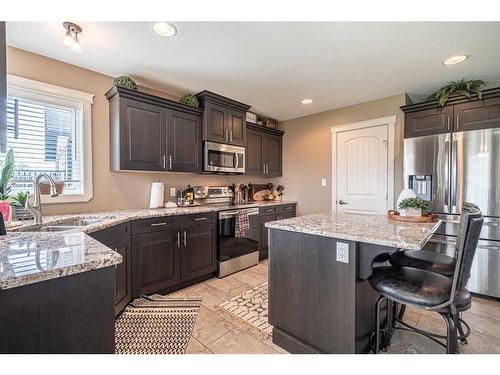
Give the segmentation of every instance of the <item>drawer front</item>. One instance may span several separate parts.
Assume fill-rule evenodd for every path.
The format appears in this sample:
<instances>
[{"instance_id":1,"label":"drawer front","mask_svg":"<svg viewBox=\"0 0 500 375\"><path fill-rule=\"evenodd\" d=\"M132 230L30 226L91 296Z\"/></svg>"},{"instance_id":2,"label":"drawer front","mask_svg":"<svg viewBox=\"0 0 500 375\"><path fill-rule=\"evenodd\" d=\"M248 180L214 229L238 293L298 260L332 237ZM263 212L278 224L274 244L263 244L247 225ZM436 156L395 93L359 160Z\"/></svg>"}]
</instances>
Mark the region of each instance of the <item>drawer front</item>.
<instances>
[{"instance_id":1,"label":"drawer front","mask_svg":"<svg viewBox=\"0 0 500 375\"><path fill-rule=\"evenodd\" d=\"M285 213L290 212L294 212L295 210L296 204L287 204L285 205L279 206L278 211L279 212Z\"/></svg>"},{"instance_id":2,"label":"drawer front","mask_svg":"<svg viewBox=\"0 0 500 375\"><path fill-rule=\"evenodd\" d=\"M215 212L209 212L207 213L195 214L189 215L185 215L181 216L181 222L182 226L191 225L210 223L215 223L217 217L217 213Z\"/></svg>"},{"instance_id":3,"label":"drawer front","mask_svg":"<svg viewBox=\"0 0 500 375\"><path fill-rule=\"evenodd\" d=\"M277 211L278 206L268 206L266 207L261 207L259 210L259 214L263 215L270 214L278 212Z\"/></svg>"},{"instance_id":4,"label":"drawer front","mask_svg":"<svg viewBox=\"0 0 500 375\"><path fill-rule=\"evenodd\" d=\"M120 238L127 237L130 235L130 223L123 223L125 224L120 224L91 233L88 234L89 236L102 243L106 245L107 243L115 241Z\"/></svg>"},{"instance_id":5,"label":"drawer front","mask_svg":"<svg viewBox=\"0 0 500 375\"><path fill-rule=\"evenodd\" d=\"M179 225L179 216L168 216L162 217L139 220L132 222L132 235L143 233L161 231L166 229L170 229Z\"/></svg>"}]
</instances>

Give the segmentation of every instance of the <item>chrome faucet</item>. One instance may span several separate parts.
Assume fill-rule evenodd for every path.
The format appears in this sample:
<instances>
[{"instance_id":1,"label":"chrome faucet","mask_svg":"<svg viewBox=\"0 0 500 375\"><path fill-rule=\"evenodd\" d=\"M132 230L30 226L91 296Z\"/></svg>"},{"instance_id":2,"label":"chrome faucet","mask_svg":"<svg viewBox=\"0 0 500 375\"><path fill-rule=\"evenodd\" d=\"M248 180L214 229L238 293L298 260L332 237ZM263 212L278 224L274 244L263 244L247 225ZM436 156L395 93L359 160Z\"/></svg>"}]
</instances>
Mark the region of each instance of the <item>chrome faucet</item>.
<instances>
[{"instance_id":1,"label":"chrome faucet","mask_svg":"<svg viewBox=\"0 0 500 375\"><path fill-rule=\"evenodd\" d=\"M35 224L42 224L42 205L40 193L40 182L41 178L45 177L49 181L50 187L50 197L56 197L58 196L56 184L53 178L49 174L43 173L38 175L35 179L34 184L34 193L30 195L26 201L25 208L33 215ZM30 201L33 200L33 202Z\"/></svg>"}]
</instances>

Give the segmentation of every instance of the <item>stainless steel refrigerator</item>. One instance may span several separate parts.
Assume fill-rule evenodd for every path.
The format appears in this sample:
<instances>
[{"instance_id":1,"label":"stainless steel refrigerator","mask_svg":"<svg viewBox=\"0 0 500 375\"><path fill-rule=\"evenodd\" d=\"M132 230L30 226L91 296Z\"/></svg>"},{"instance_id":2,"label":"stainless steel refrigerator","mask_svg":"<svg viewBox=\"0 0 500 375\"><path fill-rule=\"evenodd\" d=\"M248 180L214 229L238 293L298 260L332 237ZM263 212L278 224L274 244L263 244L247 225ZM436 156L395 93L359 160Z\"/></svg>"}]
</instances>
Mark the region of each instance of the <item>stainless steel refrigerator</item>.
<instances>
[{"instance_id":1,"label":"stainless steel refrigerator","mask_svg":"<svg viewBox=\"0 0 500 375\"><path fill-rule=\"evenodd\" d=\"M500 128L487 129L426 136L404 139L404 166L405 186L414 190L418 197L431 201L432 211L440 214L443 223L427 246L443 253L453 254L455 245L460 211L464 201L477 204L485 216L483 227L472 269L468 287L471 292L500 298Z\"/></svg>"}]
</instances>

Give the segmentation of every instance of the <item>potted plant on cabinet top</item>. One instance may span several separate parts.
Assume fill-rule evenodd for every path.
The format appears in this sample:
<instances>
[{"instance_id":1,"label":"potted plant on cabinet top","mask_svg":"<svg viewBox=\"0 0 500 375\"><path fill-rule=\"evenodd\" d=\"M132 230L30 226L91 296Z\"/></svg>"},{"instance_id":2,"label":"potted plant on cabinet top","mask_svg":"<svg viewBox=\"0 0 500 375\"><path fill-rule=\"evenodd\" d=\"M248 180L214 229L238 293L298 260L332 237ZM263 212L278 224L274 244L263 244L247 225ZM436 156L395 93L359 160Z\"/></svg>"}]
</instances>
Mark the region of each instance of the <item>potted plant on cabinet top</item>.
<instances>
[{"instance_id":1,"label":"potted plant on cabinet top","mask_svg":"<svg viewBox=\"0 0 500 375\"><path fill-rule=\"evenodd\" d=\"M430 205L429 202L417 197L415 198L408 198L404 199L399 203L400 215L403 216L414 216L419 217L423 214L429 213L429 209Z\"/></svg>"},{"instance_id":2,"label":"potted plant on cabinet top","mask_svg":"<svg viewBox=\"0 0 500 375\"><path fill-rule=\"evenodd\" d=\"M11 188L10 184L10 180L12 179L14 171L14 154L11 148L7 153L4 161L2 170L0 176L0 211L3 216L4 221L7 222L9 218L10 212L10 203L8 200L10 197Z\"/></svg>"}]
</instances>

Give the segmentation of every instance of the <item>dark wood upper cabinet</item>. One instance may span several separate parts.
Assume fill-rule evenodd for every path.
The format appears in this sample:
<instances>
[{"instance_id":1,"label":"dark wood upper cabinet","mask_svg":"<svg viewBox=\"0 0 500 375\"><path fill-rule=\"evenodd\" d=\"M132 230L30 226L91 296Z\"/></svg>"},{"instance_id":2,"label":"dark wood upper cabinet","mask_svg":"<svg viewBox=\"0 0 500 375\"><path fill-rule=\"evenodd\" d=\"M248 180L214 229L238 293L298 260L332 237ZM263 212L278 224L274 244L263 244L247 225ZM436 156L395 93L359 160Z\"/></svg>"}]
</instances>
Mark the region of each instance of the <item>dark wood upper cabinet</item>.
<instances>
[{"instance_id":1,"label":"dark wood upper cabinet","mask_svg":"<svg viewBox=\"0 0 500 375\"><path fill-rule=\"evenodd\" d=\"M253 175L262 175L265 173L264 168L264 146L265 142L266 134L262 132L254 130L247 128L246 166L246 174Z\"/></svg>"},{"instance_id":2,"label":"dark wood upper cabinet","mask_svg":"<svg viewBox=\"0 0 500 375\"><path fill-rule=\"evenodd\" d=\"M405 138L445 133L451 131L453 118L453 107L446 107L442 108L430 109L422 111L409 113L405 116Z\"/></svg>"},{"instance_id":3,"label":"dark wood upper cabinet","mask_svg":"<svg viewBox=\"0 0 500 375\"><path fill-rule=\"evenodd\" d=\"M433 101L403 106L401 108L405 113L405 129L404 134L405 138L445 133L455 131L463 131L484 129L498 127L500 126L500 88L494 88L483 91L481 101L476 96L471 99L464 98L459 96L450 98L444 107L439 107L437 101Z\"/></svg>"},{"instance_id":4,"label":"dark wood upper cabinet","mask_svg":"<svg viewBox=\"0 0 500 375\"><path fill-rule=\"evenodd\" d=\"M201 137L202 133L201 124L201 117L177 111L169 110L167 117L167 169L171 171L196 172L201 171Z\"/></svg>"},{"instance_id":5,"label":"dark wood upper cabinet","mask_svg":"<svg viewBox=\"0 0 500 375\"><path fill-rule=\"evenodd\" d=\"M279 130L246 123L247 129L246 174L251 175L262 175L272 177L277 177L282 176L282 137L284 133Z\"/></svg>"},{"instance_id":6,"label":"dark wood upper cabinet","mask_svg":"<svg viewBox=\"0 0 500 375\"><path fill-rule=\"evenodd\" d=\"M183 246L181 249L181 282L184 283L201 276L209 274L217 270L216 256L217 246L217 231L215 223L207 223L187 226L182 228Z\"/></svg>"},{"instance_id":7,"label":"dark wood upper cabinet","mask_svg":"<svg viewBox=\"0 0 500 375\"><path fill-rule=\"evenodd\" d=\"M116 171L127 170L197 172L201 170L201 110L159 97L133 90L118 87L114 87L106 93L110 106L111 169Z\"/></svg>"},{"instance_id":8,"label":"dark wood upper cabinet","mask_svg":"<svg viewBox=\"0 0 500 375\"><path fill-rule=\"evenodd\" d=\"M500 127L500 97L470 102L457 105L454 106L454 131L480 130L483 129Z\"/></svg>"},{"instance_id":9,"label":"dark wood upper cabinet","mask_svg":"<svg viewBox=\"0 0 500 375\"><path fill-rule=\"evenodd\" d=\"M132 239L133 265L132 273L133 285L133 297L136 298L143 294L149 294L178 285L180 282L180 253L179 230L174 229L134 235Z\"/></svg>"},{"instance_id":10,"label":"dark wood upper cabinet","mask_svg":"<svg viewBox=\"0 0 500 375\"><path fill-rule=\"evenodd\" d=\"M197 94L197 96L201 103L203 108L203 140L242 146L246 146L246 128L245 124L246 118L246 111L251 107L245 104L217 94L207 91L203 91Z\"/></svg>"}]
</instances>

